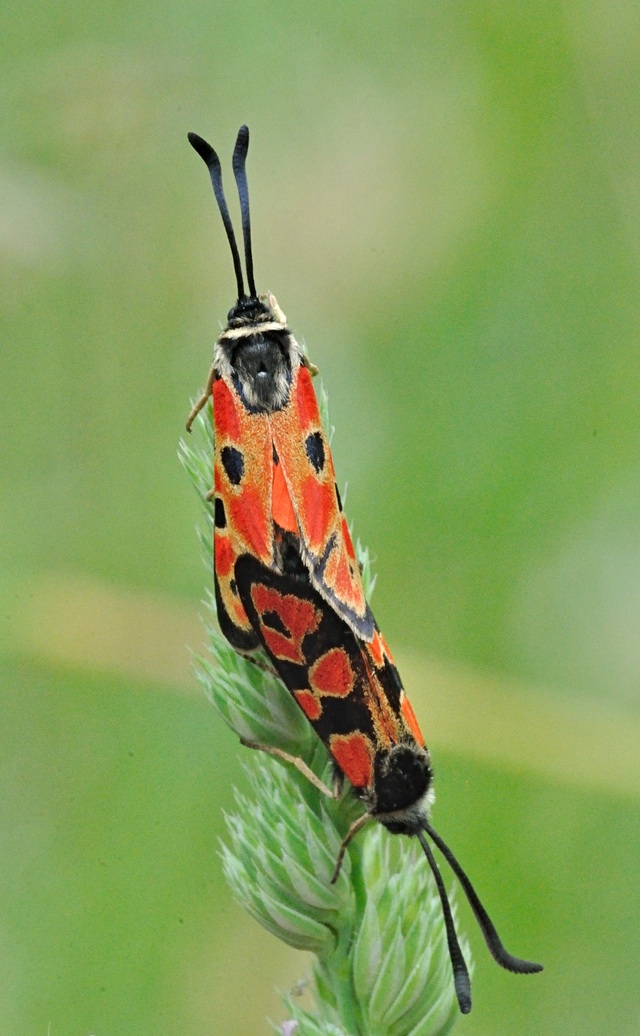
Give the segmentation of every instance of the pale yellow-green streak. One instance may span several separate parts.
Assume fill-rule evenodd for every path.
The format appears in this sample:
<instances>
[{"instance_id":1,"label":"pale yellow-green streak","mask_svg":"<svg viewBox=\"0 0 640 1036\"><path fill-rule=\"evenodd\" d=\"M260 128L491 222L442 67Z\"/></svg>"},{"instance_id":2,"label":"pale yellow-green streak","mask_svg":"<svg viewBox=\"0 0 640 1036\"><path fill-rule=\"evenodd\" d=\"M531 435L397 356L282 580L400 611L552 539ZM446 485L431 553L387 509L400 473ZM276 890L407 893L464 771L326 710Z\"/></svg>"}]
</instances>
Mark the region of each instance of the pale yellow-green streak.
<instances>
[{"instance_id":1,"label":"pale yellow-green streak","mask_svg":"<svg viewBox=\"0 0 640 1036\"><path fill-rule=\"evenodd\" d=\"M429 746L436 752L447 749L486 763L579 787L640 795L640 728L635 718L619 709L560 697L539 689L425 656L404 652L397 661ZM192 674L189 649L198 651L205 639L196 604L161 595L136 593L59 573L14 588L7 611L10 616L4 646L12 654L86 671L107 672L132 681L153 683L172 691L193 694L201 693Z\"/></svg>"}]
</instances>

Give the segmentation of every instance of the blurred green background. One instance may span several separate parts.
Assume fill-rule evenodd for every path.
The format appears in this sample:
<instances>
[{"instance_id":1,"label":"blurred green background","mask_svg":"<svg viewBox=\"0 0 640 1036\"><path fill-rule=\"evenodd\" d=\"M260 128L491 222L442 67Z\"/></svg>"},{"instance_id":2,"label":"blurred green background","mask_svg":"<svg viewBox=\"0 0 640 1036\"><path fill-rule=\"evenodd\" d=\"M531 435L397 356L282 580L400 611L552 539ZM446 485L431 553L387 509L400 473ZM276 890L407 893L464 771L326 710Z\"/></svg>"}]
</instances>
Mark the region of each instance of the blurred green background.
<instances>
[{"instance_id":1,"label":"blurred green background","mask_svg":"<svg viewBox=\"0 0 640 1036\"><path fill-rule=\"evenodd\" d=\"M595 0L319 3L43 3L13 1L3 12L0 121L1 405L3 415L0 808L0 1032L5 1036L196 1036L269 1032L265 1016L282 1019L277 993L308 972L307 960L272 941L234 905L222 881L216 844L242 772L242 752L196 689L186 645L200 646L199 601L209 582L194 535L199 505L175 457L190 398L204 384L216 330L235 298L231 262L204 167L185 140L192 129L219 148L229 183L231 149L241 121L253 131L249 165L258 289L272 289L318 366L330 395L336 465L356 531L377 558L376 615L397 656L435 759L438 781L437 825L468 869L510 950L544 962L542 977L509 977L490 962L466 907L460 912L475 952L474 1011L456 1030L470 1034L636 1034L640 1029L638 860L640 856L640 350L640 6Z\"/></svg>"}]
</instances>

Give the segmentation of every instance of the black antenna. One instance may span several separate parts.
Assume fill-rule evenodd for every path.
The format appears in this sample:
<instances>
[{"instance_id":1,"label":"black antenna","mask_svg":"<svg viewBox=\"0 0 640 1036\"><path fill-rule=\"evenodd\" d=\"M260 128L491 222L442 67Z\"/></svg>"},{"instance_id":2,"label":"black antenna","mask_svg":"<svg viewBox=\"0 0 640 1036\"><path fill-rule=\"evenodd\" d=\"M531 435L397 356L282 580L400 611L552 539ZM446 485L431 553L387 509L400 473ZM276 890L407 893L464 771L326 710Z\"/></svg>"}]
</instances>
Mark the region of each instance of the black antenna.
<instances>
[{"instance_id":1,"label":"black antenna","mask_svg":"<svg viewBox=\"0 0 640 1036\"><path fill-rule=\"evenodd\" d=\"M190 132L187 137L192 146L205 162L209 170L211 181L218 206L230 245L237 283L239 300L245 298L244 284L240 258L233 228L223 189L221 166L217 153L205 140L195 133ZM253 278L251 273L249 277L251 294L255 297L255 290L252 286ZM248 212L248 196L247 198L247 214Z\"/></svg>"},{"instance_id":2,"label":"black antenna","mask_svg":"<svg viewBox=\"0 0 640 1036\"><path fill-rule=\"evenodd\" d=\"M541 964L521 959L510 954L503 946L497 932L486 911L482 905L470 881L450 849L426 820L422 826L440 850L459 880L478 923L488 948L495 961L506 970L520 974L531 974L540 972L544 969ZM418 837L426 853L424 836L419 832Z\"/></svg>"},{"instance_id":3,"label":"black antenna","mask_svg":"<svg viewBox=\"0 0 640 1036\"><path fill-rule=\"evenodd\" d=\"M470 981L468 970L457 936L449 902L442 877L430 847L422 831L418 831L417 836L427 858L438 888L445 923L446 933L453 973L455 990L460 1010L464 1014L468 1014L472 1007Z\"/></svg>"},{"instance_id":4,"label":"black antenna","mask_svg":"<svg viewBox=\"0 0 640 1036\"><path fill-rule=\"evenodd\" d=\"M232 163L238 189L240 202L245 255L245 262L250 298L257 298L253 274L253 265L251 243L251 231L249 197L246 170L246 160L249 144L249 131L247 126L243 125L239 130L234 150Z\"/></svg>"}]
</instances>

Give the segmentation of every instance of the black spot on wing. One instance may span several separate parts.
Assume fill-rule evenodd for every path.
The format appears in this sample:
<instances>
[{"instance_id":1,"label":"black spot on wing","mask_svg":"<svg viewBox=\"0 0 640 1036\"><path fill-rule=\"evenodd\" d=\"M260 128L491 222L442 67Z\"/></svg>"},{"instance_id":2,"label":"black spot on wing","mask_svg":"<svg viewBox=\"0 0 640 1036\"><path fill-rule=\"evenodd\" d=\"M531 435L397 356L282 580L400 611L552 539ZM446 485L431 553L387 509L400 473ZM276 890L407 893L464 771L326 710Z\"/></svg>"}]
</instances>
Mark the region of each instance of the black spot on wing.
<instances>
[{"instance_id":1,"label":"black spot on wing","mask_svg":"<svg viewBox=\"0 0 640 1036\"><path fill-rule=\"evenodd\" d=\"M282 619L278 613L274 611L267 611L262 614L261 618L262 624L290 638L290 632L285 625Z\"/></svg>"},{"instance_id":2,"label":"black spot on wing","mask_svg":"<svg viewBox=\"0 0 640 1036\"><path fill-rule=\"evenodd\" d=\"M336 498L337 498L338 508L341 513L342 511L342 503L340 494L338 489L337 484L335 484Z\"/></svg>"},{"instance_id":3,"label":"black spot on wing","mask_svg":"<svg viewBox=\"0 0 640 1036\"><path fill-rule=\"evenodd\" d=\"M216 528L223 529L226 527L226 516L223 499L217 496L215 497L215 515L214 519Z\"/></svg>"},{"instance_id":4,"label":"black spot on wing","mask_svg":"<svg viewBox=\"0 0 640 1036\"><path fill-rule=\"evenodd\" d=\"M313 466L316 472L320 473L324 467L325 461L325 452L322 434L319 432L309 434L305 441L305 448L308 459Z\"/></svg>"},{"instance_id":5,"label":"black spot on wing","mask_svg":"<svg viewBox=\"0 0 640 1036\"><path fill-rule=\"evenodd\" d=\"M277 466L279 463L279 459L275 444L272 444L272 454L274 466Z\"/></svg>"},{"instance_id":6,"label":"black spot on wing","mask_svg":"<svg viewBox=\"0 0 640 1036\"><path fill-rule=\"evenodd\" d=\"M221 452L221 460L229 481L234 485L239 485L244 474L244 461L242 453L234 447L224 446Z\"/></svg>"}]
</instances>

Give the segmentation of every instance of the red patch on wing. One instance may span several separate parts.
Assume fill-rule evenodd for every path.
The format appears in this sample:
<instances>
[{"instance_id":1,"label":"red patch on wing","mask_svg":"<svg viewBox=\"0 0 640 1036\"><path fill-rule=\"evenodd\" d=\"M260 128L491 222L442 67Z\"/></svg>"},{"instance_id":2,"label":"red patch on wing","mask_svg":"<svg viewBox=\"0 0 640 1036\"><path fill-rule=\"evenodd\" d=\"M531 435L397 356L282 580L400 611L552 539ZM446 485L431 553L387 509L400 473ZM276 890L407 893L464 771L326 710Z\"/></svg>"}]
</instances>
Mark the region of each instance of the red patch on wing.
<instances>
[{"instance_id":1,"label":"red patch on wing","mask_svg":"<svg viewBox=\"0 0 640 1036\"><path fill-rule=\"evenodd\" d=\"M224 602L228 605L230 605L230 617L234 619L236 623L236 625L242 629L247 628L251 628L243 606L240 600L232 596L230 601Z\"/></svg>"},{"instance_id":2,"label":"red patch on wing","mask_svg":"<svg viewBox=\"0 0 640 1036\"><path fill-rule=\"evenodd\" d=\"M290 594L284 595L273 589L262 584L255 584L251 590L252 599L261 621L261 632L270 651L278 658L304 664L305 660L302 651L302 643L306 635L314 631L320 623L322 616L312 603ZM276 613L288 632L283 633L264 623L264 616L270 612Z\"/></svg>"},{"instance_id":3,"label":"red patch on wing","mask_svg":"<svg viewBox=\"0 0 640 1036\"><path fill-rule=\"evenodd\" d=\"M353 576L348 559L344 552L333 550L329 556L324 571L324 577L327 584L333 587L335 593L339 600L345 601L349 604L354 604L353 591Z\"/></svg>"},{"instance_id":4,"label":"red patch on wing","mask_svg":"<svg viewBox=\"0 0 640 1036\"><path fill-rule=\"evenodd\" d=\"M401 711L418 745L424 748L425 742L422 734L415 714L409 700L405 693L401 700Z\"/></svg>"},{"instance_id":5,"label":"red patch on wing","mask_svg":"<svg viewBox=\"0 0 640 1036\"><path fill-rule=\"evenodd\" d=\"M311 692L304 690L294 691L295 698L309 720L314 721L318 720L322 712L322 708L321 704L318 700Z\"/></svg>"},{"instance_id":6,"label":"red patch on wing","mask_svg":"<svg viewBox=\"0 0 640 1036\"><path fill-rule=\"evenodd\" d=\"M394 664L392 655L385 638L383 634L380 631L379 635L381 644L384 652L390 662Z\"/></svg>"},{"instance_id":7,"label":"red patch on wing","mask_svg":"<svg viewBox=\"0 0 640 1036\"><path fill-rule=\"evenodd\" d=\"M235 562L235 553L228 537L216 535L214 539L215 565L215 569L219 578L226 578L231 572Z\"/></svg>"},{"instance_id":8,"label":"red patch on wing","mask_svg":"<svg viewBox=\"0 0 640 1036\"><path fill-rule=\"evenodd\" d=\"M235 533L245 541L260 558L271 558L272 550L272 538L269 517L265 513L264 493L250 487L245 487L238 496L228 496L227 501L227 507L230 523L233 527Z\"/></svg>"},{"instance_id":9,"label":"red patch on wing","mask_svg":"<svg viewBox=\"0 0 640 1036\"><path fill-rule=\"evenodd\" d=\"M301 366L298 374L296 395L297 401L298 418L303 432L309 427L311 423L318 421L318 407L310 373L306 367Z\"/></svg>"},{"instance_id":10,"label":"red patch on wing","mask_svg":"<svg viewBox=\"0 0 640 1036\"><path fill-rule=\"evenodd\" d=\"M363 733L355 732L350 734L330 736L329 749L339 768L344 773L355 788L365 788L370 787L373 781L373 750L369 740Z\"/></svg>"},{"instance_id":11,"label":"red patch on wing","mask_svg":"<svg viewBox=\"0 0 640 1036\"><path fill-rule=\"evenodd\" d=\"M273 477L272 500L272 513L274 522L284 530L298 534L298 526L293 508L280 463L274 464Z\"/></svg>"},{"instance_id":12,"label":"red patch on wing","mask_svg":"<svg viewBox=\"0 0 640 1036\"><path fill-rule=\"evenodd\" d=\"M274 657L280 660L290 661L299 664L304 664L304 658L301 652L299 645L293 642L290 638L262 623L261 626L261 633L267 647Z\"/></svg>"},{"instance_id":13,"label":"red patch on wing","mask_svg":"<svg viewBox=\"0 0 640 1036\"><path fill-rule=\"evenodd\" d=\"M342 534L348 556L352 561L356 561L356 556L348 526L346 518L343 515L342 522Z\"/></svg>"},{"instance_id":14,"label":"red patch on wing","mask_svg":"<svg viewBox=\"0 0 640 1036\"><path fill-rule=\"evenodd\" d=\"M355 675L347 653L343 648L337 647L329 650L309 669L309 682L312 689L320 695L326 695L347 697L352 691L355 681Z\"/></svg>"},{"instance_id":15,"label":"red patch on wing","mask_svg":"<svg viewBox=\"0 0 640 1036\"><path fill-rule=\"evenodd\" d=\"M372 642L368 646L369 651L376 666L380 669L384 664L384 660L383 649L381 640L381 636L378 630L376 628Z\"/></svg>"},{"instance_id":16,"label":"red patch on wing","mask_svg":"<svg viewBox=\"0 0 640 1036\"><path fill-rule=\"evenodd\" d=\"M310 475L302 482L302 498L306 537L308 541L307 546L317 557L321 556L329 536L330 531L334 521L334 514L336 507L335 489L332 483L319 483L315 475Z\"/></svg>"},{"instance_id":17,"label":"red patch on wing","mask_svg":"<svg viewBox=\"0 0 640 1036\"><path fill-rule=\"evenodd\" d=\"M241 442L241 430L237 410L237 405L232 392L222 378L218 378L213 385L213 397L214 415L216 428L222 431L226 437L235 442Z\"/></svg>"}]
</instances>

